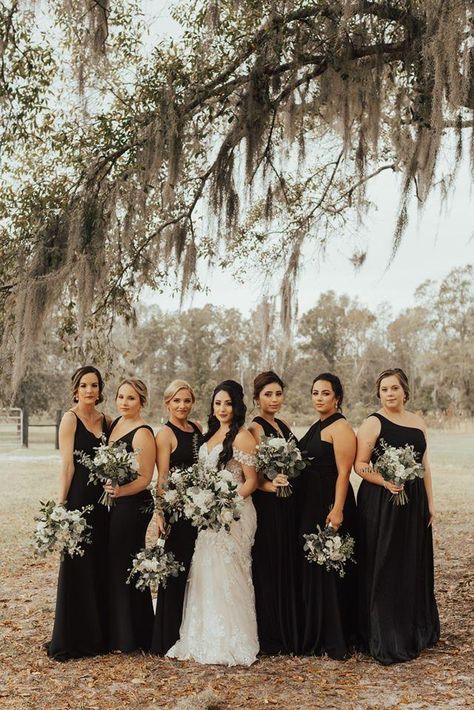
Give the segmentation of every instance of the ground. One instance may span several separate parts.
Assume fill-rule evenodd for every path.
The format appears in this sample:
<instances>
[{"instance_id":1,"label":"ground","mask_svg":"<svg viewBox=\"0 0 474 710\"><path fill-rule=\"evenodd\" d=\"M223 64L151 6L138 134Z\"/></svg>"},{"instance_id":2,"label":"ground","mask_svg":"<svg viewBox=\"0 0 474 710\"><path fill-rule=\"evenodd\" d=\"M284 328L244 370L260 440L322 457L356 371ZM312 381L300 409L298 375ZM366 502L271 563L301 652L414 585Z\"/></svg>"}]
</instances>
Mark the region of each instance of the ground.
<instances>
[{"instance_id":1,"label":"ground","mask_svg":"<svg viewBox=\"0 0 474 710\"><path fill-rule=\"evenodd\" d=\"M29 545L39 500L55 496L58 458L50 446L36 443L27 451L4 447L0 455L0 545L2 552L0 675L0 707L15 710L112 710L126 708L145 710L204 710L211 707L221 710L244 708L259 710L273 707L288 710L364 709L371 710L438 708L474 708L474 658L471 625L474 595L472 554L474 533L471 519L474 495L471 474L474 456L474 438L472 434L438 432L430 435L438 515L434 529L436 577L436 594L440 611L442 635L437 647L423 653L418 660L385 668L361 655L341 663L322 658L264 658L250 668L226 668L171 661L143 655L127 656L115 655L60 664L48 659L42 647L49 637L53 619L58 561L54 559L40 560L34 558ZM212 694L216 697L215 705L205 702Z\"/></svg>"}]
</instances>

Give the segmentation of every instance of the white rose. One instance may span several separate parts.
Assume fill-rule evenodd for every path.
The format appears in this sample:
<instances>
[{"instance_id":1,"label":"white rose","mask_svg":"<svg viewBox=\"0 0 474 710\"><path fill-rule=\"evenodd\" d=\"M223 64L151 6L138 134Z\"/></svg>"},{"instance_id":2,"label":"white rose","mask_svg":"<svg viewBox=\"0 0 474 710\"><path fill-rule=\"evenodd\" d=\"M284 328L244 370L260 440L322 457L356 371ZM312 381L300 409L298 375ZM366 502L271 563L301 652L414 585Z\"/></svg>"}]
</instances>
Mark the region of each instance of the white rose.
<instances>
[{"instance_id":1,"label":"white rose","mask_svg":"<svg viewBox=\"0 0 474 710\"><path fill-rule=\"evenodd\" d=\"M176 490L169 490L165 492L163 497L166 503L173 505L175 504L178 498L178 494Z\"/></svg>"},{"instance_id":2,"label":"white rose","mask_svg":"<svg viewBox=\"0 0 474 710\"><path fill-rule=\"evenodd\" d=\"M203 510L209 507L213 499L213 495L209 492L205 490L192 494L192 499L196 506Z\"/></svg>"},{"instance_id":3,"label":"white rose","mask_svg":"<svg viewBox=\"0 0 474 710\"><path fill-rule=\"evenodd\" d=\"M279 437L275 437L268 440L268 445L273 448L278 449L285 448L286 444L286 442L283 438Z\"/></svg>"}]
</instances>

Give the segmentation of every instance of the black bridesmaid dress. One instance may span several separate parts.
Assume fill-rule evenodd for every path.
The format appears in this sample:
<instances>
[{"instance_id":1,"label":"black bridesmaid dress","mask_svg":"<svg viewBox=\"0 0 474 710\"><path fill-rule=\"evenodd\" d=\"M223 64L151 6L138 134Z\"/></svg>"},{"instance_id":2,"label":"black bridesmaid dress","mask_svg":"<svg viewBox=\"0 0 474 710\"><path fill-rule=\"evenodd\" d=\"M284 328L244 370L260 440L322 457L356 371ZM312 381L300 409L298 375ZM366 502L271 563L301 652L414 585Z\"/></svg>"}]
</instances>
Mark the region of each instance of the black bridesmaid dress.
<instances>
[{"instance_id":1,"label":"black bridesmaid dress","mask_svg":"<svg viewBox=\"0 0 474 710\"><path fill-rule=\"evenodd\" d=\"M273 493L257 490L251 495L257 514L257 526L252 554L252 573L255 592L256 608L260 652L267 655L284 654L297 654L299 650L299 616L301 612L300 587L298 580L297 537L296 516L296 492L287 498L279 497ZM266 436L277 437L282 435L271 424L261 417L257 416L252 420L262 427ZM286 441L293 436L291 431L283 421L275 419ZM292 484L293 490L297 484L293 480Z\"/></svg>"},{"instance_id":2,"label":"black bridesmaid dress","mask_svg":"<svg viewBox=\"0 0 474 710\"><path fill-rule=\"evenodd\" d=\"M153 610L151 590L137 590L134 583L126 584L133 557L145 546L146 531L152 516L152 496L149 490L143 490L136 494L117 498L111 507L110 516L108 560L108 613L109 649L113 651L131 652L137 650L149 651L150 647L153 623ZM132 442L137 429L146 428L153 434L153 430L147 425L141 425L115 441L127 443L127 451L133 452ZM112 423L109 436L118 420Z\"/></svg>"},{"instance_id":3,"label":"black bridesmaid dress","mask_svg":"<svg viewBox=\"0 0 474 710\"><path fill-rule=\"evenodd\" d=\"M171 525L170 532L165 544L165 550L173 553L176 559L183 564L185 570L176 577L172 577L168 579L166 588L158 588L157 602L151 650L154 654L164 655L178 640L182 617L187 578L191 564L197 533L197 529L187 520L181 518ZM173 431L177 440L177 446L170 456L170 471L174 468L187 468L197 461L199 449L203 441L203 436L199 429L193 422L189 422L193 428L195 432L184 432L169 421L165 424Z\"/></svg>"},{"instance_id":4,"label":"black bridesmaid dress","mask_svg":"<svg viewBox=\"0 0 474 710\"><path fill-rule=\"evenodd\" d=\"M391 500L391 493L383 487L363 480L358 491L358 521L359 535L357 553L359 569L359 633L361 649L384 665L411 660L417 657L421 651L437 642L440 632L438 612L434 594L434 581L432 527L428 527L429 517L428 503L423 480L418 478L404 484L409 500L405 506L394 505ZM380 445L380 439L393 446L413 445L420 462L427 446L423 430L396 424L377 413L372 415L381 421L381 430L371 457L372 464L383 451Z\"/></svg>"},{"instance_id":5,"label":"black bridesmaid dress","mask_svg":"<svg viewBox=\"0 0 474 710\"><path fill-rule=\"evenodd\" d=\"M327 571L325 567L307 560L303 549L304 541L303 534L317 533L316 525L324 530L326 518L335 499L335 489L338 475L333 445L321 439L321 430L344 416L337 412L324 420L314 423L298 444L310 459L309 465L303 470L298 493L299 505L299 546L302 571L303 611L302 652L306 655L327 655L334 659L343 659L348 657L355 642L357 606L356 600L357 586L355 565L351 562L346 563L346 574L342 579L336 571ZM349 533L356 541L356 555L357 551L355 498L350 482L343 511L343 522L338 531L342 534Z\"/></svg>"},{"instance_id":6,"label":"black bridesmaid dress","mask_svg":"<svg viewBox=\"0 0 474 710\"><path fill-rule=\"evenodd\" d=\"M86 546L83 557L65 557L60 566L58 583L55 618L52 639L47 645L48 655L58 661L97 655L107 651L107 632L106 567L108 527L108 512L106 507L97 503L103 491L99 484L88 484L89 470L74 458L74 473L68 494L66 507L70 510L79 509L86 505L94 506L87 519L92 528L92 543ZM99 446L101 440L86 427L74 411L77 420L74 441L74 451L80 451L92 457L96 454L94 448ZM106 426L105 416L102 423L103 432Z\"/></svg>"}]
</instances>

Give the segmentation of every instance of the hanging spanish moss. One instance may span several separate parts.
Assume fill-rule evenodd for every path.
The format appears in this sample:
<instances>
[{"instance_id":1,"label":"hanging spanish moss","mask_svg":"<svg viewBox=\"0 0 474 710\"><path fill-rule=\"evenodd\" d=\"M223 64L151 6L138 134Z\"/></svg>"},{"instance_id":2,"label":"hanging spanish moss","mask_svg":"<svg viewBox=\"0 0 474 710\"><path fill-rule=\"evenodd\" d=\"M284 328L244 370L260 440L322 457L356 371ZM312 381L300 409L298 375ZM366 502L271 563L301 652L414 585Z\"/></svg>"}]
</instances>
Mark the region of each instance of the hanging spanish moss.
<instances>
[{"instance_id":1,"label":"hanging spanish moss","mask_svg":"<svg viewBox=\"0 0 474 710\"><path fill-rule=\"evenodd\" d=\"M257 3L224 1L200 7L184 2L178 14L186 31L181 41L159 46L136 69L133 90L116 74L102 81L114 83L105 105L67 137L68 147L53 143L60 166L57 182L67 183L64 199L43 219L28 257L18 260L16 286L8 291L4 312L14 314L15 329L3 337L3 356L22 353L15 361L17 382L53 307L67 288L76 302L79 333L103 312L132 314L134 301L144 284L156 289L179 278L182 294L195 285L199 258L231 260L235 244L242 255L254 231L242 229L252 216L268 228L260 230L260 242L267 241L277 218L285 231L281 314L287 326L295 315L296 282L304 243L310 238L324 246L332 223L347 210L365 208L367 182L385 168L403 175L399 216L394 235L394 253L404 235L411 196L423 203L434 185L439 153L446 131L456 131L458 163L464 131L472 125L473 98L472 3L467 0L411 0L359 1ZM83 25L71 54L79 78L106 50L111 8L107 0L74 3L65 0L63 17ZM316 201L307 200L317 184L319 191ZM207 234L208 224L217 224L215 234ZM26 140L18 147L19 155L29 147ZM298 185L289 175L298 175Z\"/></svg>"}]
</instances>

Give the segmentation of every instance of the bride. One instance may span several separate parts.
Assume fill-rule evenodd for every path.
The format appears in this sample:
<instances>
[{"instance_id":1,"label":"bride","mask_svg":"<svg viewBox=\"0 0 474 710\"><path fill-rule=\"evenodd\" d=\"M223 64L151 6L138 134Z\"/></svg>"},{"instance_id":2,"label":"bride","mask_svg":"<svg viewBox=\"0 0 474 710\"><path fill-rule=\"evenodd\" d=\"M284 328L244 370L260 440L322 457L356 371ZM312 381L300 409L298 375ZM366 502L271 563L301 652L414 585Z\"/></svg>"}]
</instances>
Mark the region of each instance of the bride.
<instances>
[{"instance_id":1,"label":"bride","mask_svg":"<svg viewBox=\"0 0 474 710\"><path fill-rule=\"evenodd\" d=\"M255 468L255 440L243 426L246 412L241 385L232 380L226 380L216 387L213 393L207 433L198 457L209 468L228 469L240 485L239 493L246 500L240 520L232 522L230 532L206 530L199 531L188 578L179 639L166 655L180 660L193 659L201 663L250 666L255 660L259 649L257 633L254 593L251 574L251 553L256 527L256 515L251 496L257 485L257 476Z\"/></svg>"}]
</instances>

